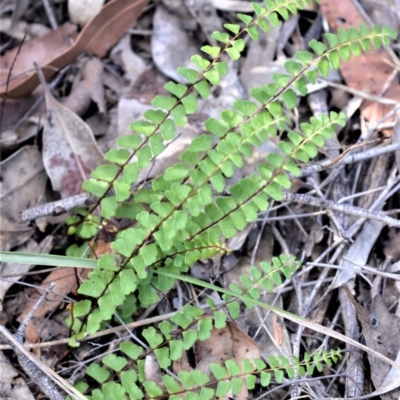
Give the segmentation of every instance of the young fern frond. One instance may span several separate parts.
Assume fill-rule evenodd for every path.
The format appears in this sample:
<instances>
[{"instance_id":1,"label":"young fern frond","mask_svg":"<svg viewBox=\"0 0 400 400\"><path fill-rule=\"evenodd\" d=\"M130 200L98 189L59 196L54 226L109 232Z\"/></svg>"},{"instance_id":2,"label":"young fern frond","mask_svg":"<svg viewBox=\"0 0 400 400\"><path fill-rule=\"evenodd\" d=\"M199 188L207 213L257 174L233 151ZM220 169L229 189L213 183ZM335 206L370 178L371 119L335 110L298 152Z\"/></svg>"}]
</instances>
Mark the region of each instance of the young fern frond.
<instances>
[{"instance_id":1,"label":"young fern frond","mask_svg":"<svg viewBox=\"0 0 400 400\"><path fill-rule=\"evenodd\" d=\"M179 381L166 374L156 381L148 378L146 372L146 361L149 354L153 353L160 368L165 369L170 367L172 363L181 359L185 351L191 349L197 341L204 341L210 339L212 329L224 329L227 325L227 315L220 309L226 306L232 318L237 318L239 306L235 297L225 296L225 305L217 307L210 301L212 315L193 305L186 305L168 321L166 320L159 324L157 329L150 327L143 330L142 335L150 347L146 351L140 346L131 342L124 342L119 345L120 355L110 354L102 358L103 366L95 362L88 367L86 373L102 385L102 394L108 393L111 389L120 393L129 393L132 399L141 399L147 394L147 398L156 399L168 398L173 399L181 397L199 399L206 398L211 399L224 396L230 391L234 394L238 394L244 384L248 390L253 389L257 379L263 387L268 387L273 377L279 384L285 376L293 379L295 371L302 377L306 374L312 375L315 367L321 372L324 365L330 366L342 356L339 349L314 354L311 358L307 353L301 362L293 357L268 357L268 365L261 359L243 359L239 364L228 358L223 365L211 363L209 367L210 374L196 370L185 370L178 373ZM255 267L251 268L251 278L242 276L243 290L232 286L232 293L248 296L247 307L252 307L251 298L258 299L260 288L271 290L282 283L281 273L288 280L299 265L292 257L281 256L272 260L272 264L262 263L260 268ZM112 370L121 377L121 383L109 382Z\"/></svg>"},{"instance_id":2,"label":"young fern frond","mask_svg":"<svg viewBox=\"0 0 400 400\"><path fill-rule=\"evenodd\" d=\"M255 359L251 361L244 359L241 366L229 359L224 366L214 363L210 364L211 376L197 370L178 372L179 381L167 374L162 377L162 386L151 380L139 382L140 378L134 369L126 370L130 362L137 360L141 348L129 342L125 342L120 345L120 350L123 357L111 354L102 359L103 367L97 363L92 363L85 372L102 386L102 390L96 389L92 392L93 398L121 398L128 393L131 399L143 399L146 393L148 399L167 399L171 400L186 399L213 399L225 396L230 392L235 395L241 391L243 384L250 390L254 388L258 378L261 387L268 387L274 378L277 383L282 382L285 376L290 379L294 377L294 372L297 371L300 377L313 374L315 368L320 372L326 364L330 366L341 358L340 352L333 350L315 353L311 356L306 353L303 361L292 359L269 357L268 361L269 367L262 359ZM108 381L112 372L119 374L121 378L121 384L114 381Z\"/></svg>"}]
</instances>

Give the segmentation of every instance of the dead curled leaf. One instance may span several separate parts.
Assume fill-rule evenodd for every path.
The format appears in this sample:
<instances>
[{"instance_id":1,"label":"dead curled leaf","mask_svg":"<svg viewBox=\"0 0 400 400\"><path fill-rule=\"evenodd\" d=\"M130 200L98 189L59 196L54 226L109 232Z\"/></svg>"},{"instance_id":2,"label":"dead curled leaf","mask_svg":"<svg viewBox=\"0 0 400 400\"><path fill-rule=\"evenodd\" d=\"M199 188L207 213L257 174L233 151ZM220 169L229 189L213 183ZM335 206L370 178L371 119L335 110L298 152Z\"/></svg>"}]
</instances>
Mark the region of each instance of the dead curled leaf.
<instances>
[{"instance_id":1,"label":"dead curled leaf","mask_svg":"<svg viewBox=\"0 0 400 400\"><path fill-rule=\"evenodd\" d=\"M59 70L72 62L80 54L85 51L95 55L100 58L104 57L107 52L119 39L132 24L138 19L149 0L113 0L105 5L100 12L87 23L73 44L71 46L67 36L59 47L51 51L47 50L47 54L36 54L36 51L28 51L29 47L38 46L34 40L23 44L17 59L25 53L29 63L24 59L24 69L14 67L8 89L6 83L10 68L18 49L14 49L4 55L0 60L0 68L2 73L0 77L0 97L6 94L11 98L26 97L40 84L36 73L33 69L33 64L35 60L43 70L46 80L49 81ZM71 31L77 28L69 23L64 29L72 35ZM47 35L51 37L56 34L54 30ZM58 34L63 36L62 30Z\"/></svg>"}]
</instances>

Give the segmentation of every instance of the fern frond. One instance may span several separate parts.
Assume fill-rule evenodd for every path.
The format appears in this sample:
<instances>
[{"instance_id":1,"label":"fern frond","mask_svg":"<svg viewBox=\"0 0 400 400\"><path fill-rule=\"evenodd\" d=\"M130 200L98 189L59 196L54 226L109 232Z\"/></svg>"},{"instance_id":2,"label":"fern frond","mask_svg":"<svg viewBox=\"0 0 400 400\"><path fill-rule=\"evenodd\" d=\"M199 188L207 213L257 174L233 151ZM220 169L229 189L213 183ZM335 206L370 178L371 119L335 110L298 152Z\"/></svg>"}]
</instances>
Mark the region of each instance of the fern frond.
<instances>
[{"instance_id":1,"label":"fern frond","mask_svg":"<svg viewBox=\"0 0 400 400\"><path fill-rule=\"evenodd\" d=\"M356 52L360 45L366 50L370 41L376 46L386 42L394 34L385 28L368 31L363 24L358 31L340 32L337 37L331 34L327 38L330 48L320 42L312 41L310 45L317 55L316 59L309 51L296 54L297 61L288 61L285 66L290 75L274 75L275 82L252 90L251 95L259 104L246 100L239 100L234 103L235 110L222 112L220 120L210 118L204 125L217 140L214 146L211 134L204 134L195 139L181 157L182 161L167 169L164 175L153 181L151 187L138 190L133 197L136 226L119 234L111 246L115 254L114 258L106 256L101 257L97 267L79 289L79 293L95 298L99 309L92 304L81 328L92 333L100 328L101 321L111 319L116 307L123 304L127 296L139 289L139 299L144 307L159 299L155 289L167 292L172 286L174 280L155 278L153 272L163 259L171 272L179 274L185 272L197 259L206 258L218 252L230 252L222 246L221 237L230 238L256 219L258 212L268 209L270 199L281 200L283 191L291 187L286 171L297 176L300 171L297 162L307 162L318 154L318 150L333 133L336 125L344 126L344 114L331 113L302 124L299 133L293 130L288 133L289 141L280 140L279 147L283 154L272 153L258 167L259 174L243 179L228 189L229 196L214 197L210 183L218 193L225 191L225 178L233 175L234 165L241 167L244 155L251 155L251 146L259 145L279 129L285 129L290 121L283 115L283 102L291 109L296 103L296 94L290 86L294 86L303 95L307 90L304 75L312 84L318 72L324 76L330 68L337 68L337 55L343 56L343 49L348 48ZM213 62L207 62L196 55L193 62L203 71L194 76L194 72L185 72L186 76L193 76L191 89L181 84L166 84L173 96L157 96L152 103L162 108L146 114L147 121L139 121L130 126L137 134L121 138L119 144L126 149L108 151L106 158L111 164L99 167L85 184L85 188L101 199L103 217L118 216L119 203L131 198L131 186L143 168L164 149L164 141L173 136L163 136L156 131L166 123L172 126L185 124L185 113L195 111L195 97L189 95L190 90L206 80L216 83L218 53ZM257 17L238 33L242 33L276 11L257 8ZM237 39L222 35L215 36L226 39L226 50L237 51L242 48ZM89 217L86 222L86 231L93 231L98 220ZM115 195L105 197L112 187ZM138 160L131 163L134 156Z\"/></svg>"}]
</instances>

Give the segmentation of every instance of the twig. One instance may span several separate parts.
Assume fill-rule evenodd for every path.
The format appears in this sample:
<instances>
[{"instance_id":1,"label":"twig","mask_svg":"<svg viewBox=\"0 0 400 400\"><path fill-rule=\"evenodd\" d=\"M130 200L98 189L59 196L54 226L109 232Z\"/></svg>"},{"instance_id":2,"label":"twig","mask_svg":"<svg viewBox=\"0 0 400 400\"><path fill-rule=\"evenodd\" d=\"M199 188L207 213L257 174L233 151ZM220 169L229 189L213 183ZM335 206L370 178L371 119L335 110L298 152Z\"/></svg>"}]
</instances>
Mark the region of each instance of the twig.
<instances>
[{"instance_id":1,"label":"twig","mask_svg":"<svg viewBox=\"0 0 400 400\"><path fill-rule=\"evenodd\" d=\"M41 217L48 216L55 216L63 214L68 212L76 207L83 206L88 206L96 202L97 198L93 195L89 193L83 193L78 195L67 198L53 202L48 203L31 208L23 211L20 216L21 222L25 222L33 220Z\"/></svg>"},{"instance_id":2,"label":"twig","mask_svg":"<svg viewBox=\"0 0 400 400\"><path fill-rule=\"evenodd\" d=\"M359 90L353 89L348 86L322 78L319 78L320 81L327 84L328 86L342 90L355 96L360 98L369 100L373 101L377 103L388 105L399 105L399 101L381 96L375 95Z\"/></svg>"},{"instance_id":3,"label":"twig","mask_svg":"<svg viewBox=\"0 0 400 400\"><path fill-rule=\"evenodd\" d=\"M315 197L304 194L284 193L283 198L284 201L293 201L301 204L305 204L313 206L322 207L326 209L330 209L352 215L363 217L368 219L372 219L380 221L384 223L389 226L400 227L400 220L395 219L388 216L383 212L379 211L371 211L358 207L353 206L346 204L342 204L328 200L319 199Z\"/></svg>"},{"instance_id":4,"label":"twig","mask_svg":"<svg viewBox=\"0 0 400 400\"><path fill-rule=\"evenodd\" d=\"M27 222L42 217L50 215L54 216L62 214L70 211L76 207L83 206L87 206L95 203L97 199L94 195L87 193L83 193L78 195L67 198L28 209L21 212L20 217L21 222ZM300 175L296 177L292 174L288 173L289 180L310 175L316 172L319 172L329 168L350 164L369 159L379 156L379 155L397 151L400 151L400 143L397 143L386 146L365 151L364 152L352 155L347 155L338 161L334 165L330 165L333 160L327 160L321 164L315 165L302 169Z\"/></svg>"},{"instance_id":5,"label":"twig","mask_svg":"<svg viewBox=\"0 0 400 400\"><path fill-rule=\"evenodd\" d=\"M53 11L51 6L49 0L42 0L48 19L53 30L54 30L58 29L58 25Z\"/></svg>"},{"instance_id":6,"label":"twig","mask_svg":"<svg viewBox=\"0 0 400 400\"><path fill-rule=\"evenodd\" d=\"M329 168L333 166L339 162L341 160L351 151L355 149L379 142L380 142L389 138L383 137L385 138L378 138L368 141L355 144L346 148L339 156L334 159L329 163L324 165L325 168Z\"/></svg>"},{"instance_id":7,"label":"twig","mask_svg":"<svg viewBox=\"0 0 400 400\"><path fill-rule=\"evenodd\" d=\"M300 175L297 177L302 177L310 175L316 172L319 172L329 168L336 167L344 165L351 164L369 159L374 158L380 155L400 150L400 143L397 143L389 145L383 147L375 148L361 152L356 154L348 155L338 161L334 164L330 165L332 162L332 160L327 160L317 165L313 165L302 169ZM288 174L289 179L293 179L296 177L292 174Z\"/></svg>"},{"instance_id":8,"label":"twig","mask_svg":"<svg viewBox=\"0 0 400 400\"><path fill-rule=\"evenodd\" d=\"M18 328L18 329L14 336L17 341L22 344L25 334L26 328L29 322L33 317L33 316L50 291L54 288L55 284L56 283L52 282L45 292L38 300L31 310L26 316Z\"/></svg>"},{"instance_id":9,"label":"twig","mask_svg":"<svg viewBox=\"0 0 400 400\"><path fill-rule=\"evenodd\" d=\"M64 398L59 392L54 384L54 381L70 394L77 398L84 399L84 397L80 394L46 366L36 357L25 349L23 345L23 340L26 328L27 325L40 305L45 299L48 293L51 291L55 284L53 282L46 291L40 298L21 324L15 335L12 335L4 326L0 325L0 335L11 347L15 352L21 366L34 383L38 385L43 392L47 395L50 400L63 400Z\"/></svg>"}]
</instances>

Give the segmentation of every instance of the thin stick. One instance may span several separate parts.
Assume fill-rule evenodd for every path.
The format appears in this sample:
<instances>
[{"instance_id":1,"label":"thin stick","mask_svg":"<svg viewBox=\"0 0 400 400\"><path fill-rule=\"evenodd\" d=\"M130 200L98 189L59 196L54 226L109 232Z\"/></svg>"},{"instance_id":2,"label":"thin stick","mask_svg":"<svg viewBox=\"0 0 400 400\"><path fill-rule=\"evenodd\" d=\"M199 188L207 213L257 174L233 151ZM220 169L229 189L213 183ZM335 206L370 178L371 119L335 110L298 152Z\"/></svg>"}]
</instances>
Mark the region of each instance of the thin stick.
<instances>
[{"instance_id":1,"label":"thin stick","mask_svg":"<svg viewBox=\"0 0 400 400\"><path fill-rule=\"evenodd\" d=\"M32 318L35 312L48 294L54 286L54 282L40 298L21 324L16 334L12 335L4 326L0 325L0 339L3 339L16 353L19 363L24 370L34 383L38 385L41 390L45 393L50 400L63 400L64 398L57 389L54 382L74 398L84 400L82 399L87 399L74 388L57 375L57 374L44 364L35 356L29 352L24 348L23 341L25 331L27 325Z\"/></svg>"},{"instance_id":2,"label":"thin stick","mask_svg":"<svg viewBox=\"0 0 400 400\"><path fill-rule=\"evenodd\" d=\"M23 343L23 339L25 335L26 328L29 322L33 317L33 316L50 291L54 288L55 284L53 281L43 294L38 300L27 315L18 328L17 332L14 335L14 336L18 342L22 344Z\"/></svg>"},{"instance_id":3,"label":"thin stick","mask_svg":"<svg viewBox=\"0 0 400 400\"><path fill-rule=\"evenodd\" d=\"M348 214L357 216L365 218L377 220L382 222L389 226L400 227L400 220L395 219L388 216L383 212L379 211L372 211L357 207L346 204L342 204L328 200L321 199L311 196L305 194L283 193L283 201L293 201L301 204L305 204L341 212Z\"/></svg>"},{"instance_id":4,"label":"thin stick","mask_svg":"<svg viewBox=\"0 0 400 400\"><path fill-rule=\"evenodd\" d=\"M42 0L48 19L53 30L54 30L58 29L58 25L53 11L51 6L49 0Z\"/></svg>"},{"instance_id":5,"label":"thin stick","mask_svg":"<svg viewBox=\"0 0 400 400\"><path fill-rule=\"evenodd\" d=\"M329 168L336 164L341 160L351 151L358 148L362 147L382 141L388 139L387 137L382 137L384 138L377 138L373 140L368 141L355 144L346 148L339 156L334 159L329 163L324 165L325 168Z\"/></svg>"},{"instance_id":6,"label":"thin stick","mask_svg":"<svg viewBox=\"0 0 400 400\"><path fill-rule=\"evenodd\" d=\"M88 193L84 193L67 198L28 209L21 212L20 217L21 222L28 222L40 217L51 215L59 215L70 211L76 207L83 206L87 206L95 203L97 198L93 195ZM365 151L364 152L352 155L347 155L336 162L335 167L337 167L362 161L376 157L380 155L400 150L400 143L397 143L386 146ZM302 169L299 177L289 173L287 174L290 179L298 178L310 175L314 173L319 172L332 167L331 160L326 160L325 162Z\"/></svg>"},{"instance_id":7,"label":"thin stick","mask_svg":"<svg viewBox=\"0 0 400 400\"><path fill-rule=\"evenodd\" d=\"M314 173L319 172L334 166L337 167L344 165L352 164L360 161L364 161L369 159L374 158L380 155L400 150L400 143L397 143L389 145L383 147L375 148L360 153L349 155L347 155L343 158L337 161L334 165L330 165L332 160L327 160L317 165L313 165L302 169L300 174L298 177L302 177L310 175ZM289 179L297 178L292 174L288 174Z\"/></svg>"}]
</instances>

